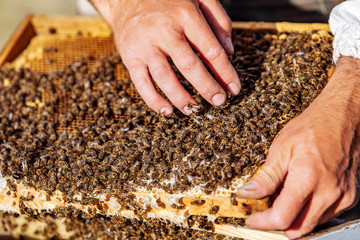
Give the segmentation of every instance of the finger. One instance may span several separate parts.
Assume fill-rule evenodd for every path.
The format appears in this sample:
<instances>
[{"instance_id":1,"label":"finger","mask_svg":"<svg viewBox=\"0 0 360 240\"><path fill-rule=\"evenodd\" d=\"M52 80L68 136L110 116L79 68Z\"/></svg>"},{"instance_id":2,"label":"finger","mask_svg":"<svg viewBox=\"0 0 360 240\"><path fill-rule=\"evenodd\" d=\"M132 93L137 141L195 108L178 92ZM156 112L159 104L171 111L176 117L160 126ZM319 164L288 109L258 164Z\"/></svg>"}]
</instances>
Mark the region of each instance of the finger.
<instances>
[{"instance_id":1,"label":"finger","mask_svg":"<svg viewBox=\"0 0 360 240\"><path fill-rule=\"evenodd\" d=\"M152 81L150 76L146 65L141 62L137 61L136 63L131 64L127 64L127 68L130 74L130 76L136 88L140 95L148 106L156 112L165 114L166 115L170 115L172 112L172 107L170 103L158 93Z\"/></svg>"},{"instance_id":2,"label":"finger","mask_svg":"<svg viewBox=\"0 0 360 240\"><path fill-rule=\"evenodd\" d=\"M282 156L282 149L273 144L270 149L268 155L266 162L250 181L238 190L238 198L255 199L261 199L268 196L273 194L283 182L284 179L287 173L288 164L289 160L282 160L290 158L286 156Z\"/></svg>"},{"instance_id":3,"label":"finger","mask_svg":"<svg viewBox=\"0 0 360 240\"><path fill-rule=\"evenodd\" d=\"M214 35L204 18L200 18L196 24L196 21L185 28L185 34L187 38L196 49L201 55L204 61L210 68L215 75L217 80L222 87L228 91L233 95L237 95L240 91L240 81L236 71L231 64L224 49Z\"/></svg>"},{"instance_id":4,"label":"finger","mask_svg":"<svg viewBox=\"0 0 360 240\"><path fill-rule=\"evenodd\" d=\"M206 1L202 0L199 5L202 12L211 28L215 34L218 40L224 48L229 55L234 54L234 49L231 38L232 24L231 20L222 6L218 0L210 0Z\"/></svg>"},{"instance_id":5,"label":"finger","mask_svg":"<svg viewBox=\"0 0 360 240\"><path fill-rule=\"evenodd\" d=\"M345 190L340 202L339 203L334 210L334 216L336 216L345 211L355 206L359 200L359 189L358 189L356 184L357 180L357 174L356 170L358 169L358 163L359 165L358 159L354 159L352 170L348 172L345 183L346 184L344 188Z\"/></svg>"},{"instance_id":6,"label":"finger","mask_svg":"<svg viewBox=\"0 0 360 240\"><path fill-rule=\"evenodd\" d=\"M359 199L359 191L356 187L355 181L356 177L354 176L349 179L348 183L344 192L339 198L323 215L320 220L320 224L324 223L330 219L337 216L342 213L354 207L358 203Z\"/></svg>"},{"instance_id":7,"label":"finger","mask_svg":"<svg viewBox=\"0 0 360 240\"><path fill-rule=\"evenodd\" d=\"M321 191L314 194L312 199L308 203L302 210L297 217L290 227L286 230L286 234L290 239L298 238L312 231L320 222L320 218L324 213L332 204L332 203L336 202L340 195L341 195L340 191L336 192L331 192Z\"/></svg>"},{"instance_id":8,"label":"finger","mask_svg":"<svg viewBox=\"0 0 360 240\"><path fill-rule=\"evenodd\" d=\"M176 42L175 47L169 48L170 50L168 53L179 70L183 75L206 100L210 103L217 106L221 105L225 102L226 98L226 94L222 87L217 83L204 66L201 61L193 51L185 39L181 41Z\"/></svg>"},{"instance_id":9,"label":"finger","mask_svg":"<svg viewBox=\"0 0 360 240\"><path fill-rule=\"evenodd\" d=\"M261 213L257 213L247 219L247 224L251 227L263 230L284 230L289 228L305 205L311 200L312 195L315 184L316 181L310 181L314 178L313 174L308 167L301 167L300 165L296 167L296 171L289 172L282 190L275 200L271 208ZM302 183L301 180L305 180Z\"/></svg>"},{"instance_id":10,"label":"finger","mask_svg":"<svg viewBox=\"0 0 360 240\"><path fill-rule=\"evenodd\" d=\"M356 189L356 187L355 182L343 195L341 199L336 207L333 212L332 216L329 216L327 220L333 217L337 216L345 211L346 211L356 206L359 201L359 190Z\"/></svg>"},{"instance_id":11,"label":"finger","mask_svg":"<svg viewBox=\"0 0 360 240\"><path fill-rule=\"evenodd\" d=\"M191 114L191 111L187 107L188 104L197 104L195 100L191 96L184 88L179 81L176 76L166 58L163 54L159 53L152 54L152 56L148 66L153 79L159 87L165 94L174 105L185 114Z\"/></svg>"}]
</instances>

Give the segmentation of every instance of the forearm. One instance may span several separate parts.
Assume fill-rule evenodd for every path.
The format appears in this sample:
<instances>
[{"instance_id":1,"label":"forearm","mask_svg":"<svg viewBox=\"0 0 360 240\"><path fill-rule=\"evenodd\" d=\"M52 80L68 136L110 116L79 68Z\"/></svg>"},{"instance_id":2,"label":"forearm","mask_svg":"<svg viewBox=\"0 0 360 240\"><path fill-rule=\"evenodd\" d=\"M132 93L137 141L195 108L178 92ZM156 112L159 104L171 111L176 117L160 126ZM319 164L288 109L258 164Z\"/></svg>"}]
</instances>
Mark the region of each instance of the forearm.
<instances>
[{"instance_id":1,"label":"forearm","mask_svg":"<svg viewBox=\"0 0 360 240\"><path fill-rule=\"evenodd\" d=\"M360 60L352 57L342 56L337 63L335 70L326 86L322 92L321 97L325 99L321 101L325 104L327 100L336 106L341 106L347 109L344 113L348 116L354 121L358 122L360 115ZM337 101L331 101L332 99Z\"/></svg>"},{"instance_id":2,"label":"forearm","mask_svg":"<svg viewBox=\"0 0 360 240\"><path fill-rule=\"evenodd\" d=\"M321 93L312 104L312 108L318 109L318 111L312 112L317 115L311 117L315 119L327 118L332 124L333 128L329 130L333 136L337 136L342 139L344 144L343 148L350 149L352 141L360 124L360 59L356 59L352 57L342 56L337 63L336 68L328 83Z\"/></svg>"},{"instance_id":3,"label":"forearm","mask_svg":"<svg viewBox=\"0 0 360 240\"><path fill-rule=\"evenodd\" d=\"M334 50L333 59L336 64L336 69L332 77L317 101L322 101L323 103L330 102L337 111L339 118L344 118L345 122L347 120L349 131L353 133L352 135L357 133L356 129L359 130L360 108L360 85L360 12L360 1L348 0L337 6L332 12L329 21L330 28L334 35L334 43L333 41ZM335 104L339 104L341 106L336 106Z\"/></svg>"}]
</instances>

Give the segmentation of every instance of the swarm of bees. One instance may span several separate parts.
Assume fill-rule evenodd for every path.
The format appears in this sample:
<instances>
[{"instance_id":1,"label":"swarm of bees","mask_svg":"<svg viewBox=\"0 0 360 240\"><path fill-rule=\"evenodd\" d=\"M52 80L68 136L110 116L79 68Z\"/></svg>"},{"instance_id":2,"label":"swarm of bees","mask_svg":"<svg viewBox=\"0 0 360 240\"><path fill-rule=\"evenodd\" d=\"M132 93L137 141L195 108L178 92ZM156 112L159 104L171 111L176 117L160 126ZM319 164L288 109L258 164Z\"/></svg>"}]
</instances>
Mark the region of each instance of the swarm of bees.
<instances>
[{"instance_id":1,"label":"swarm of bees","mask_svg":"<svg viewBox=\"0 0 360 240\"><path fill-rule=\"evenodd\" d=\"M232 179L253 173L264 161L271 143L285 124L304 110L322 90L328 79L328 72L332 65L332 36L327 33L280 33L236 31L234 37L235 54L229 58L240 76L242 90L238 96L230 98L224 106L216 107L209 105L175 69L177 75L184 86L198 102L191 116L184 116L177 110L168 118L149 109L139 96L129 79L117 79L116 70L122 67L120 56L98 60L94 68L89 66L90 58L85 58L70 65L60 72L36 73L26 69L17 70L6 67L0 68L0 170L2 176L10 177L31 187L47 191L50 196L56 189L63 193L67 202L74 202L74 194L81 195L80 204L89 204L91 196L102 193L116 197L127 204L131 209L136 209L129 199L122 198L124 193L135 191L137 187L160 188L169 193L177 193L201 186L205 193L210 194L220 187L229 188ZM182 231L168 223L154 220L154 225L165 226L163 235L172 238L177 234L199 234L192 231ZM133 229L128 229L126 237L147 235L142 222L132 223ZM199 223L199 228L212 229L212 225L204 221ZM216 214L220 207L215 205L209 214ZM190 204L203 205L202 198ZM219 222L233 221L225 218L217 218ZM234 195L230 203L237 205ZM232 220L242 225L244 220ZM146 223L146 228L152 228L151 223ZM123 224L133 220L122 219ZM99 227L108 226L100 223ZM11 183L14 189L17 184Z\"/></svg>"}]
</instances>

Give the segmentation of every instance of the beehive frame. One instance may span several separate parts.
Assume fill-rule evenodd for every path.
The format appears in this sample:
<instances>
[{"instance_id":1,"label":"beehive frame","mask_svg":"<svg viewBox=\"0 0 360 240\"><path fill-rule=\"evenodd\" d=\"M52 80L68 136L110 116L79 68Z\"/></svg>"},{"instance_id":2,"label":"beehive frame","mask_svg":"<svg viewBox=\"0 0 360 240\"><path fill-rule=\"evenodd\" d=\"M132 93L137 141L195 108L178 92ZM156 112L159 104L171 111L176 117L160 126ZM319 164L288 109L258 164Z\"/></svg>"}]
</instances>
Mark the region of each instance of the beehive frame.
<instances>
[{"instance_id":1,"label":"beehive frame","mask_svg":"<svg viewBox=\"0 0 360 240\"><path fill-rule=\"evenodd\" d=\"M95 51L90 54L95 57L105 57L110 56L116 52L115 46L112 41L112 34L110 29L103 20L96 18L64 17L32 16L28 16L21 24L0 55L0 64L11 63L11 65L17 67L24 66L36 71L45 72L52 70L59 70L69 64L79 60L80 56L89 55L89 49L85 46L79 46L79 39L86 39L88 43ZM242 23L238 22L233 24L234 29L267 30L278 32L284 31L293 32L308 32L314 30L322 30L329 31L327 24L304 24L282 23ZM241 217L245 217L246 206L253 206L253 212L265 210L267 206L266 201L257 201L239 200L239 207L231 206L230 201L227 201L228 207L223 207L227 204L222 203L223 199L219 199L213 198L213 201L219 201L224 212L218 212L219 216L228 216ZM229 228L223 229L219 226L214 232L221 233L226 233L234 236L245 237L252 231L247 229ZM195 213L200 214L208 211L206 204L200 208L189 204L192 199L200 197L197 195L183 196L183 202L191 208ZM56 39L69 44L66 48L61 48L61 46L53 45ZM119 69L118 73L123 77L129 77L125 69ZM285 236L280 233L274 233L273 238L277 237L281 240ZM140 192L135 195L142 196L146 196L152 193L147 192ZM53 46L56 46L57 52L53 52ZM163 196L159 199L165 199L169 196ZM269 237L272 233L267 233L266 237ZM109 210L108 214L114 213ZM202 212L202 208L207 210ZM6 196L2 199L5 200Z\"/></svg>"}]
</instances>

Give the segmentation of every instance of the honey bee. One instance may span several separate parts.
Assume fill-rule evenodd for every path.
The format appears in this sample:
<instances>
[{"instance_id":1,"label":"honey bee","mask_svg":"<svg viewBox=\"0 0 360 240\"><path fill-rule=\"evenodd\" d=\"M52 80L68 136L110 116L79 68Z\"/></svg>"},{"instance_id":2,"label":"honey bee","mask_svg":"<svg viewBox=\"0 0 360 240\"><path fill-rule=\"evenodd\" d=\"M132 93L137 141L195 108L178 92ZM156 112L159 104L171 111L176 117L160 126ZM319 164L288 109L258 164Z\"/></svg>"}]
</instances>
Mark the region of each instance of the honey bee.
<instances>
[{"instance_id":1,"label":"honey bee","mask_svg":"<svg viewBox=\"0 0 360 240\"><path fill-rule=\"evenodd\" d=\"M237 195L236 197L236 193L231 193L230 198L231 204L237 206L238 204L237 200L236 199Z\"/></svg>"},{"instance_id":2,"label":"honey bee","mask_svg":"<svg viewBox=\"0 0 360 240\"><path fill-rule=\"evenodd\" d=\"M189 216L187 219L187 225L190 229L191 228L195 225L195 222L192 218L192 216Z\"/></svg>"},{"instance_id":3,"label":"honey bee","mask_svg":"<svg viewBox=\"0 0 360 240\"><path fill-rule=\"evenodd\" d=\"M217 214L219 211L220 207L215 205L214 207L213 205L209 211L209 214Z\"/></svg>"},{"instance_id":4,"label":"honey bee","mask_svg":"<svg viewBox=\"0 0 360 240\"><path fill-rule=\"evenodd\" d=\"M225 223L224 217L217 217L214 221L214 223L220 225Z\"/></svg>"},{"instance_id":5,"label":"honey bee","mask_svg":"<svg viewBox=\"0 0 360 240\"><path fill-rule=\"evenodd\" d=\"M166 206L164 202L163 203L159 197L156 201L156 202L158 205L160 207L164 209L166 208Z\"/></svg>"},{"instance_id":6,"label":"honey bee","mask_svg":"<svg viewBox=\"0 0 360 240\"><path fill-rule=\"evenodd\" d=\"M171 204L170 206L175 209L179 209L180 210L185 209L185 205L175 204Z\"/></svg>"},{"instance_id":7,"label":"honey bee","mask_svg":"<svg viewBox=\"0 0 360 240\"><path fill-rule=\"evenodd\" d=\"M203 199L195 199L191 201L191 205L201 206L201 205L205 204L206 201Z\"/></svg>"}]
</instances>

